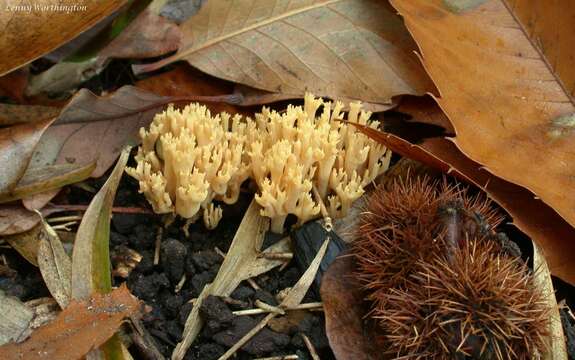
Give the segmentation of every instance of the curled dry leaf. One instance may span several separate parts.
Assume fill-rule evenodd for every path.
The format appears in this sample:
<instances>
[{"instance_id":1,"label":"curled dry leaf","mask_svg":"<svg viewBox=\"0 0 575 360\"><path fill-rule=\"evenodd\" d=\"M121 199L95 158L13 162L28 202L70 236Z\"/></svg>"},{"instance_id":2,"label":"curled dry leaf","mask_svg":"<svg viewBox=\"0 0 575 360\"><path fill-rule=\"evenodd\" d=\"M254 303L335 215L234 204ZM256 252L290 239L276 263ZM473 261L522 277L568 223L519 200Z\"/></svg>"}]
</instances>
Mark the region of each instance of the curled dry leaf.
<instances>
[{"instance_id":1,"label":"curled dry leaf","mask_svg":"<svg viewBox=\"0 0 575 360\"><path fill-rule=\"evenodd\" d=\"M0 129L0 165L2 168L0 175L0 194L4 194L14 188L24 173L30 161L36 146L41 136L49 125L55 120L53 119L47 119L39 122L22 124Z\"/></svg>"},{"instance_id":2,"label":"curled dry leaf","mask_svg":"<svg viewBox=\"0 0 575 360\"><path fill-rule=\"evenodd\" d=\"M42 219L41 228L37 253L37 263L45 283L51 294L58 303L62 309L66 308L70 302L71 294L71 276L72 268L71 259L65 251L57 233L53 230L47 222Z\"/></svg>"},{"instance_id":3,"label":"curled dry leaf","mask_svg":"<svg viewBox=\"0 0 575 360\"><path fill-rule=\"evenodd\" d=\"M123 150L117 163L109 178L94 197L84 215L76 234L72 258L72 269L71 294L73 299L85 299L96 293L107 293L112 290L111 267L109 248L110 232L110 221L112 214L112 208L117 188L124 171L131 149L128 147ZM129 359L124 352L124 346L120 338L116 334L98 350L94 350L91 354L103 359L112 358L123 360Z\"/></svg>"},{"instance_id":4,"label":"curled dry leaf","mask_svg":"<svg viewBox=\"0 0 575 360\"><path fill-rule=\"evenodd\" d=\"M28 333L29 325L34 315L33 310L24 304L17 298L5 295L3 291L0 291L0 346L12 342L22 340Z\"/></svg>"},{"instance_id":5,"label":"curled dry leaf","mask_svg":"<svg viewBox=\"0 0 575 360\"><path fill-rule=\"evenodd\" d=\"M131 86L125 86L109 96L98 97L86 89L80 90L63 110L54 124L49 128L41 139L32 159L32 164L35 168L48 165L68 163L86 165L97 160L97 166L92 175L94 177L102 176L105 172L114 162L126 144L137 142L140 127L147 126L160 107L164 105L168 98L158 96Z\"/></svg>"},{"instance_id":6,"label":"curled dry leaf","mask_svg":"<svg viewBox=\"0 0 575 360\"><path fill-rule=\"evenodd\" d=\"M63 44L89 28L127 2L126 0L86 0L78 4L67 4L44 2L9 2L4 4L0 17L0 32L2 36L0 40L0 76L5 74L16 68L28 63ZM68 7L68 12L64 9L56 10L50 10L50 6ZM19 10L16 6L28 7L24 11ZM41 8L44 6L49 9Z\"/></svg>"},{"instance_id":7,"label":"curled dry leaf","mask_svg":"<svg viewBox=\"0 0 575 360\"><path fill-rule=\"evenodd\" d=\"M479 164L471 160L459 151L452 141L442 138L427 139L421 146L414 145L396 136L361 126L355 125L364 133L388 147L394 152L455 176L465 182L473 184L485 191L487 195L491 198L509 213L513 219L513 224L533 239L542 249L552 273L566 281L575 284L575 272L572 267L575 262L575 242L566 240L575 237L575 229L560 216L549 206L537 198L525 188L499 178L489 173Z\"/></svg>"},{"instance_id":8,"label":"curled dry leaf","mask_svg":"<svg viewBox=\"0 0 575 360\"><path fill-rule=\"evenodd\" d=\"M146 9L134 20L97 55L102 58L129 58L133 59L155 57L163 55L169 52L177 50L180 41L181 35L180 31L177 25L154 13L150 9Z\"/></svg>"},{"instance_id":9,"label":"curled dry leaf","mask_svg":"<svg viewBox=\"0 0 575 360\"><path fill-rule=\"evenodd\" d=\"M65 164L51 165L39 168L28 168L21 178L15 188L3 194L0 194L0 203L8 202L32 196L32 195L61 188L63 186L79 182L88 178L96 167L96 163L94 162L85 165L81 164Z\"/></svg>"},{"instance_id":10,"label":"curled dry leaf","mask_svg":"<svg viewBox=\"0 0 575 360\"><path fill-rule=\"evenodd\" d=\"M26 209L18 205L0 205L0 236L5 236L23 233L35 227L41 220L37 213ZM44 208L42 211L43 215L46 216L58 210L54 208Z\"/></svg>"},{"instance_id":11,"label":"curled dry leaf","mask_svg":"<svg viewBox=\"0 0 575 360\"><path fill-rule=\"evenodd\" d=\"M312 0L296 2L287 0L230 2L225 0L211 0L206 3L198 13L180 26L183 34L182 44L176 54L153 64L139 65L134 68L136 72L150 71L179 60L186 60L195 67L214 76L264 90L300 97L307 91L323 96L345 100L358 99L372 103L389 104L393 96L401 94L422 94L433 88L429 80L412 54L415 46L397 15L383 1L369 0Z\"/></svg>"},{"instance_id":12,"label":"curled dry leaf","mask_svg":"<svg viewBox=\"0 0 575 360\"><path fill-rule=\"evenodd\" d=\"M25 259L34 266L38 266L38 249L41 237L44 231L44 229L41 223L41 219L39 213L34 213L38 218L38 223L28 231L3 237L4 240Z\"/></svg>"},{"instance_id":13,"label":"curled dry leaf","mask_svg":"<svg viewBox=\"0 0 575 360\"><path fill-rule=\"evenodd\" d=\"M572 49L569 39L543 44L548 48L544 53L539 51L536 38L529 38L512 12L535 8L532 2L509 1L511 7L502 0L488 0L457 15L445 7L443 0L391 0L392 4L404 18L406 25L421 49L423 63L442 96L436 100L454 125L456 134L455 143L462 152L500 178L527 188L558 212L570 225L575 225L575 166L575 153L572 145L575 139L575 122L572 115L575 111L572 80L563 77L573 73L575 57L566 54L564 48ZM549 6L560 8L544 12L556 12L557 17L550 17L534 26L533 34L545 33L545 39L556 38L552 33L556 31L566 31L574 25L559 27L572 22L572 9L566 10L558 1ZM552 254L548 254L552 271L556 265ZM550 34L540 29L549 26L553 29ZM536 13L537 18L545 18L545 13ZM550 58L542 57L545 52Z\"/></svg>"},{"instance_id":14,"label":"curled dry leaf","mask_svg":"<svg viewBox=\"0 0 575 360\"><path fill-rule=\"evenodd\" d=\"M383 347L375 332L375 327L367 329L363 319L368 310L364 303L364 297L360 285L352 275L355 269L354 260L351 256L342 255L331 264L323 278L321 288L321 294L326 322L326 333L332 350L337 360L373 360L380 359Z\"/></svg>"},{"instance_id":15,"label":"curled dry leaf","mask_svg":"<svg viewBox=\"0 0 575 360\"><path fill-rule=\"evenodd\" d=\"M67 308L62 311L54 321L45 326L36 329L27 340L19 344L11 343L0 347L0 359L9 360L62 359L80 359L91 350L98 347L111 337L119 328L124 318L138 314L140 306L139 301L131 294L125 285L123 286L105 295L97 294L83 301L73 301Z\"/></svg>"},{"instance_id":16,"label":"curled dry leaf","mask_svg":"<svg viewBox=\"0 0 575 360\"><path fill-rule=\"evenodd\" d=\"M0 76L0 97L7 97L19 103L24 103L24 92L28 79L29 71L27 67L23 67L23 68L13 71L3 76ZM0 124L2 124L1 120Z\"/></svg>"}]
</instances>

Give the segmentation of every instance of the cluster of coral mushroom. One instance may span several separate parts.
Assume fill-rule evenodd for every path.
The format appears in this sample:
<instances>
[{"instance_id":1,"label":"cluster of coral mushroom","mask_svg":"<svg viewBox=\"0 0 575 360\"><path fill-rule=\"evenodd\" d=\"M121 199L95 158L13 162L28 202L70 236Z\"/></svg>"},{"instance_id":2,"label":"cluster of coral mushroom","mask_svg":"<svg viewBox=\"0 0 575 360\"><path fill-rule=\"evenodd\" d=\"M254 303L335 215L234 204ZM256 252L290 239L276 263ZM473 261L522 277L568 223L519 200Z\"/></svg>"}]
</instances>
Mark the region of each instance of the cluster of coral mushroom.
<instances>
[{"instance_id":1,"label":"cluster of coral mushroom","mask_svg":"<svg viewBox=\"0 0 575 360\"><path fill-rule=\"evenodd\" d=\"M222 216L222 208L213 204L215 200L230 204L237 202L242 183L250 177L260 188L255 200L262 206L261 215L271 218L272 231L281 233L287 216L293 213L301 224L319 215L320 205L312 190L325 203L330 216L336 218L345 216L352 203L364 193L363 188L388 168L391 152L359 132L355 127L339 120L344 119L343 104L326 102L306 93L304 107L291 105L282 113L265 108L252 119L224 113L212 116L206 106L191 104L180 110L170 107L164 112L156 115L149 129L140 129L142 144L136 157L137 167L127 169L127 173L139 181L140 188L157 213L174 213L192 221L202 217L207 228L215 228ZM347 121L377 128L378 121L370 121L371 112L361 111L361 103L350 103ZM315 116L322 105L321 115Z\"/></svg>"}]
</instances>

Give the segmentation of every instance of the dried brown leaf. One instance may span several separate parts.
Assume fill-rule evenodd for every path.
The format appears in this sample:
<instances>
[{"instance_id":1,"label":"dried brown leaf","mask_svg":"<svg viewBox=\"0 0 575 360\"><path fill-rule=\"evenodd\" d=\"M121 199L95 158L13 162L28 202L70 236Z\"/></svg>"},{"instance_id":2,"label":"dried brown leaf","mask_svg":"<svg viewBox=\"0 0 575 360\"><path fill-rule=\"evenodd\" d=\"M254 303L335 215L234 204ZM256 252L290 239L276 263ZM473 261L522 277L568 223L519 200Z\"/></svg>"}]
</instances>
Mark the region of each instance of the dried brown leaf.
<instances>
[{"instance_id":1,"label":"dried brown leaf","mask_svg":"<svg viewBox=\"0 0 575 360\"><path fill-rule=\"evenodd\" d=\"M8 2L2 5L2 12L0 12L0 50L0 76L32 61L72 39L98 22L127 2L126 0L86 0L79 4L63 4L46 1L34 2ZM55 5L78 6L86 6L82 10L58 11L39 8L43 6L51 7Z\"/></svg>"},{"instance_id":2,"label":"dried brown leaf","mask_svg":"<svg viewBox=\"0 0 575 360\"><path fill-rule=\"evenodd\" d=\"M360 99L367 102L390 105L392 96L400 94L423 94L433 87L413 56L414 44L400 20L385 2L373 0L311 0L296 2L285 0L266 1L256 0L237 2L222 0L211 0L206 3L197 14L181 25L183 36L182 44L176 54L157 63L135 66L136 71L149 71L179 60L184 60L203 71L218 77L268 91L302 97L305 91L311 91L317 95L340 99Z\"/></svg>"},{"instance_id":3,"label":"dried brown leaf","mask_svg":"<svg viewBox=\"0 0 575 360\"><path fill-rule=\"evenodd\" d=\"M40 167L48 165L69 163L85 165L97 161L97 167L91 176L96 177L102 176L105 172L115 161L123 148L126 144L138 142L138 132L140 127L147 126L162 105L152 106L168 99L130 86L125 86L108 96L99 97L87 90L81 89L63 110L57 120L45 133L42 137L32 160L33 167ZM146 111L137 111L147 107Z\"/></svg>"},{"instance_id":4,"label":"dried brown leaf","mask_svg":"<svg viewBox=\"0 0 575 360\"><path fill-rule=\"evenodd\" d=\"M71 259L65 251L57 233L43 219L41 225L42 229L39 238L39 242L37 252L37 260L39 269L46 285L54 299L56 300L62 309L67 307L71 298L71 280L72 266Z\"/></svg>"},{"instance_id":5,"label":"dried brown leaf","mask_svg":"<svg viewBox=\"0 0 575 360\"><path fill-rule=\"evenodd\" d=\"M24 92L28 79L29 71L27 67L23 67L23 68L13 71L3 76L0 76L0 96L9 98L18 103L24 103ZM0 120L0 124L2 123Z\"/></svg>"},{"instance_id":6,"label":"dried brown leaf","mask_svg":"<svg viewBox=\"0 0 575 360\"><path fill-rule=\"evenodd\" d=\"M48 119L39 122L16 125L6 128L0 128L0 165L2 168L0 175L0 194L4 194L14 188L24 173L30 161L36 146L41 136L54 119Z\"/></svg>"},{"instance_id":7,"label":"dried brown leaf","mask_svg":"<svg viewBox=\"0 0 575 360\"><path fill-rule=\"evenodd\" d=\"M4 294L3 291L0 291L0 346L10 342L20 340L27 335L29 326L34 314L32 310L18 299Z\"/></svg>"},{"instance_id":8,"label":"dried brown leaf","mask_svg":"<svg viewBox=\"0 0 575 360\"><path fill-rule=\"evenodd\" d=\"M0 236L7 236L22 233L30 230L40 222L40 217L34 212L26 209L18 205L0 205Z\"/></svg>"},{"instance_id":9,"label":"dried brown leaf","mask_svg":"<svg viewBox=\"0 0 575 360\"><path fill-rule=\"evenodd\" d=\"M134 20L98 54L99 57L106 58L129 58L133 59L155 57L163 55L169 52L177 50L181 36L180 30L177 25L154 13L150 9L146 9Z\"/></svg>"},{"instance_id":10,"label":"dried brown leaf","mask_svg":"<svg viewBox=\"0 0 575 360\"><path fill-rule=\"evenodd\" d=\"M51 165L39 168L28 168L14 189L0 195L0 203L8 202L32 196L32 195L61 188L66 185L79 182L89 177L96 167L96 162L84 165L80 164L67 164Z\"/></svg>"},{"instance_id":11,"label":"dried brown leaf","mask_svg":"<svg viewBox=\"0 0 575 360\"><path fill-rule=\"evenodd\" d=\"M353 274L355 270L354 259L350 256L342 255L334 261L323 276L321 287L321 294L326 322L326 333L332 350L338 360L373 360L382 358L382 347L374 331L375 327L370 327L368 332L364 319L367 310L364 304L364 296L360 286Z\"/></svg>"},{"instance_id":12,"label":"dried brown leaf","mask_svg":"<svg viewBox=\"0 0 575 360\"><path fill-rule=\"evenodd\" d=\"M140 306L139 302L129 291L125 285L108 294L103 295L97 294L84 301L73 301L67 308L63 310L53 322L34 331L29 339L19 344L11 343L0 347L0 359L9 360L62 359L78 359L84 356L91 350L101 345L115 333L122 323L124 318L138 313Z\"/></svg>"},{"instance_id":13,"label":"dried brown leaf","mask_svg":"<svg viewBox=\"0 0 575 360\"><path fill-rule=\"evenodd\" d=\"M547 54L561 54L561 59L554 55L546 59L539 50L537 39L528 37L509 6L502 0L488 0L461 13L452 13L441 0L391 0L392 4L404 18L406 25L421 49L423 63L442 96L436 100L454 125L457 136L454 141L462 152L500 178L527 188L558 212L570 224L575 226L575 175L573 143L575 139L575 104L571 89L562 86L560 77L563 72L548 64L560 63L562 68L569 67L571 72L575 64L575 57L551 50ZM573 21L569 17L572 10L562 11L563 6L556 12L561 20L554 18L546 19L543 28L551 24L563 33L569 27L559 28L560 24ZM539 242L548 255L552 269L557 270L557 263L544 242ZM563 36L570 37L568 31ZM541 18L547 14L538 14Z\"/></svg>"},{"instance_id":14,"label":"dried brown leaf","mask_svg":"<svg viewBox=\"0 0 575 360\"><path fill-rule=\"evenodd\" d=\"M37 262L39 242L44 230L40 222L41 221L39 216L36 212L35 214L38 218L38 223L28 231L3 237L4 240L25 259L34 266L38 266L38 260Z\"/></svg>"}]
</instances>

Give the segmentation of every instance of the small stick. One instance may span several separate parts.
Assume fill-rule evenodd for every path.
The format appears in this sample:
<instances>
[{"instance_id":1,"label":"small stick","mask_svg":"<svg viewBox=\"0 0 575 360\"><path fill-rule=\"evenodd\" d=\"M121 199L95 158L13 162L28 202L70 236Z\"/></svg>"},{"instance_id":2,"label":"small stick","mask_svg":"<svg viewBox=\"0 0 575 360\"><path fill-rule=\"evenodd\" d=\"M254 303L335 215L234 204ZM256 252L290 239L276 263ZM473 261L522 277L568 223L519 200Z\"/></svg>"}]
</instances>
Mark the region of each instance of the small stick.
<instances>
[{"instance_id":1,"label":"small stick","mask_svg":"<svg viewBox=\"0 0 575 360\"><path fill-rule=\"evenodd\" d=\"M289 308L283 309L287 311L300 310L323 310L323 302L314 302L312 303L301 304L295 307ZM235 311L234 310L233 315L238 316L253 315L257 315L266 313L270 312L262 308L253 308L255 309L250 309Z\"/></svg>"},{"instance_id":2,"label":"small stick","mask_svg":"<svg viewBox=\"0 0 575 360\"><path fill-rule=\"evenodd\" d=\"M77 223L77 221L73 221L62 224L60 224L53 226L52 227L53 230L58 230L71 231L70 225L71 226L76 225Z\"/></svg>"},{"instance_id":3,"label":"small stick","mask_svg":"<svg viewBox=\"0 0 575 360\"><path fill-rule=\"evenodd\" d=\"M271 313L275 313L279 315L285 315L285 311L282 309L278 307L270 305L258 299L253 303L257 306L257 307L267 312Z\"/></svg>"},{"instance_id":4,"label":"small stick","mask_svg":"<svg viewBox=\"0 0 575 360\"><path fill-rule=\"evenodd\" d=\"M82 216L72 215L70 216L64 216L51 218L47 218L47 221L50 225L51 223L66 222L73 222L82 220Z\"/></svg>"},{"instance_id":5,"label":"small stick","mask_svg":"<svg viewBox=\"0 0 575 360\"><path fill-rule=\"evenodd\" d=\"M180 292L184 285L186 280L186 274L183 274L182 278L180 280L176 286L174 291L175 291L176 294Z\"/></svg>"},{"instance_id":6,"label":"small stick","mask_svg":"<svg viewBox=\"0 0 575 360\"><path fill-rule=\"evenodd\" d=\"M89 205L80 205L58 204L50 204L49 210L64 211L86 211ZM139 214L153 214L149 209L134 207L113 207L112 210L113 213L118 213Z\"/></svg>"},{"instance_id":7,"label":"small stick","mask_svg":"<svg viewBox=\"0 0 575 360\"><path fill-rule=\"evenodd\" d=\"M263 358L253 359L256 360L295 360L299 359L298 355L294 355L296 354L292 355L276 356Z\"/></svg>"},{"instance_id":8,"label":"small stick","mask_svg":"<svg viewBox=\"0 0 575 360\"><path fill-rule=\"evenodd\" d=\"M269 323L270 320L278 315L274 313L270 313L244 336L217 360L226 360L232 356L239 349Z\"/></svg>"},{"instance_id":9,"label":"small stick","mask_svg":"<svg viewBox=\"0 0 575 360\"><path fill-rule=\"evenodd\" d=\"M293 253L289 252L263 252L259 254L258 253L258 258L264 258L274 260L291 260L293 257Z\"/></svg>"},{"instance_id":10,"label":"small stick","mask_svg":"<svg viewBox=\"0 0 575 360\"><path fill-rule=\"evenodd\" d=\"M309 339L304 333L301 333L301 335L308 350L313 360L320 360L320 358L316 351L314 346Z\"/></svg>"},{"instance_id":11,"label":"small stick","mask_svg":"<svg viewBox=\"0 0 575 360\"><path fill-rule=\"evenodd\" d=\"M163 229L162 227L158 227L158 230L156 235L155 246L154 260L153 263L154 265L158 265L159 264L160 252L161 242L163 234Z\"/></svg>"},{"instance_id":12,"label":"small stick","mask_svg":"<svg viewBox=\"0 0 575 360\"><path fill-rule=\"evenodd\" d=\"M246 280L251 287L255 290L258 291L256 290L261 290L261 287L251 278L250 278Z\"/></svg>"},{"instance_id":13,"label":"small stick","mask_svg":"<svg viewBox=\"0 0 575 360\"><path fill-rule=\"evenodd\" d=\"M226 255L226 253L225 253L216 246L215 248L214 246L214 251L224 259L225 259Z\"/></svg>"},{"instance_id":14,"label":"small stick","mask_svg":"<svg viewBox=\"0 0 575 360\"><path fill-rule=\"evenodd\" d=\"M232 305L242 306L246 306L248 305L247 303L240 300L235 299L228 296L222 297L222 299L225 303Z\"/></svg>"}]
</instances>

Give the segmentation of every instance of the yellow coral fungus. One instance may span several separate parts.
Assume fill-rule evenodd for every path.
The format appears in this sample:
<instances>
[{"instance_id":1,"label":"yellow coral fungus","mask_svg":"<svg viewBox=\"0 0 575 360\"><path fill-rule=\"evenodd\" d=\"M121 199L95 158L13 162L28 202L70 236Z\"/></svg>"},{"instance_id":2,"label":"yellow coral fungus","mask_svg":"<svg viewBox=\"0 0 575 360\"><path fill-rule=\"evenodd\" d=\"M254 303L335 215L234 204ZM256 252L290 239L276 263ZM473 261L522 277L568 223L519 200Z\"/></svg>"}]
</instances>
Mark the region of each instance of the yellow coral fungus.
<instances>
[{"instance_id":1,"label":"yellow coral fungus","mask_svg":"<svg viewBox=\"0 0 575 360\"><path fill-rule=\"evenodd\" d=\"M288 106L287 110L281 113L264 108L255 118L242 121L239 115L232 117L224 113L212 117L204 106L192 104L180 111L170 108L155 117L148 131L141 129L142 144L136 158L138 166L127 170L129 174L139 180L141 190L158 213L174 212L184 218L197 219L202 211L205 225L209 228L215 227L222 216L222 209L213 205L212 200L219 200L231 204L237 200L241 183L249 177L255 181L260 189L255 199L262 207L262 215L272 218L272 232L283 232L284 222L289 214L295 215L301 224L319 215L320 207L312 195L313 186L326 204L332 217L344 216L353 202L363 194L363 188L388 167L391 152L357 131L353 126L339 120L344 119L342 103L325 102L306 93L304 106ZM352 103L346 120L377 128L378 122L369 120L371 113L362 111L360 103ZM322 105L321 115L315 116Z\"/></svg>"}]
</instances>

